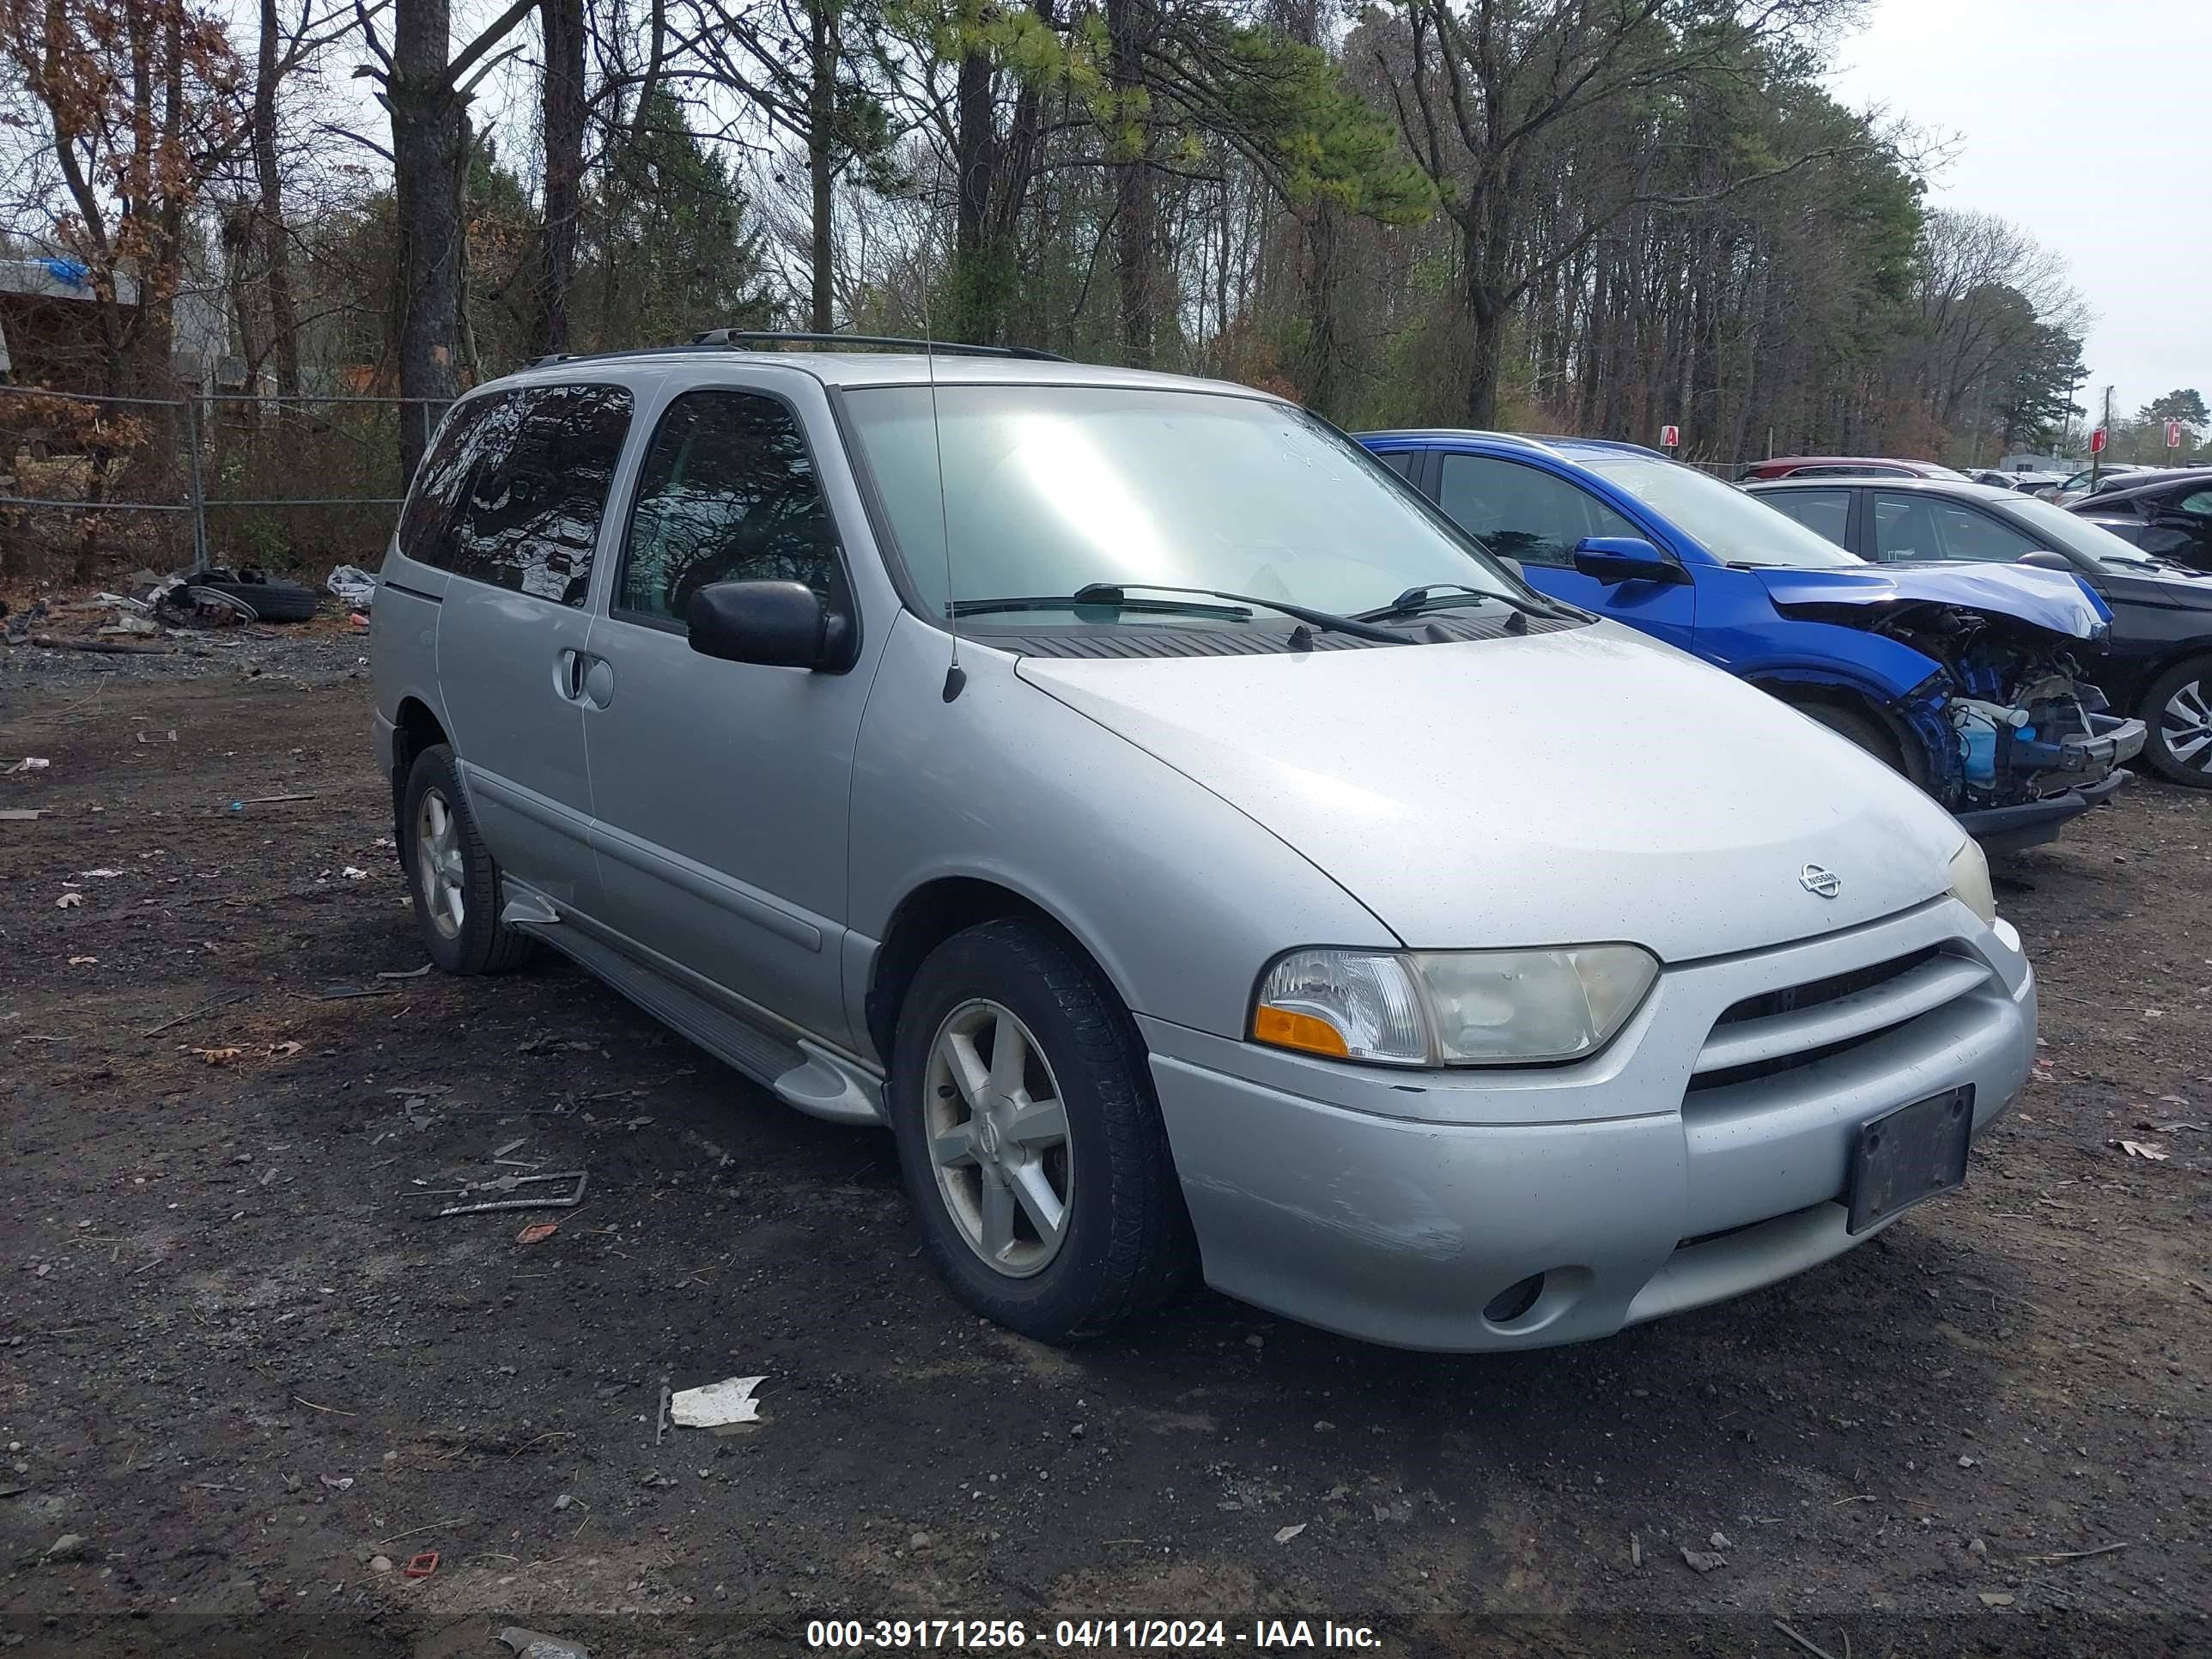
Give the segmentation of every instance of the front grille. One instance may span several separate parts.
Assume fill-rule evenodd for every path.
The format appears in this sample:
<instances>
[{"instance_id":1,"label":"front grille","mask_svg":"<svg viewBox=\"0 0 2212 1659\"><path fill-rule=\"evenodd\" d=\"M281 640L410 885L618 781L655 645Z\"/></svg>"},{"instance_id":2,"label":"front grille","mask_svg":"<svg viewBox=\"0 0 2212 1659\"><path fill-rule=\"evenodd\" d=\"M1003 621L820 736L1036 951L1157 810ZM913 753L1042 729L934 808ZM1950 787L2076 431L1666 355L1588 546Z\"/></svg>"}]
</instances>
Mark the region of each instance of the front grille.
<instances>
[{"instance_id":1,"label":"front grille","mask_svg":"<svg viewBox=\"0 0 2212 1659\"><path fill-rule=\"evenodd\" d=\"M1904 975L1939 953L1933 946L1907 955L1804 983L1747 997L1731 1006L1719 1016L1716 1027L1811 1007L1879 986Z\"/></svg>"},{"instance_id":2,"label":"front grille","mask_svg":"<svg viewBox=\"0 0 2212 1659\"><path fill-rule=\"evenodd\" d=\"M1692 1096L1808 1067L1880 1038L1972 992L1987 980L1990 969L1975 958L1929 947L1879 963L1743 998L1723 1011L1708 1036L1688 1086Z\"/></svg>"}]
</instances>

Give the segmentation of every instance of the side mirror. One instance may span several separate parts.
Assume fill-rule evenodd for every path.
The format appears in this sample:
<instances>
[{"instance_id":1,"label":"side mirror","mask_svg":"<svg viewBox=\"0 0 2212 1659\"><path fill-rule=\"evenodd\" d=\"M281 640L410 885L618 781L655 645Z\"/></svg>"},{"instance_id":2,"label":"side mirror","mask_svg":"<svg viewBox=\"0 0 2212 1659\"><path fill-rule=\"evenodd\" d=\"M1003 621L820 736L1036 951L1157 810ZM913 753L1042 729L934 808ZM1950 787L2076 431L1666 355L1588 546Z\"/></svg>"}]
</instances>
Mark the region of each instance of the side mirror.
<instances>
[{"instance_id":1,"label":"side mirror","mask_svg":"<svg viewBox=\"0 0 2212 1659\"><path fill-rule=\"evenodd\" d=\"M817 595L802 582L782 580L730 580L704 586L695 592L687 605L688 640L693 651L721 659L766 665L841 671L851 665L855 641L852 620L825 607Z\"/></svg>"},{"instance_id":2,"label":"side mirror","mask_svg":"<svg viewBox=\"0 0 2212 1659\"><path fill-rule=\"evenodd\" d=\"M2072 573L2075 568L2063 555L2046 550L2035 550L2021 556L2016 562L2020 564Z\"/></svg>"},{"instance_id":3,"label":"side mirror","mask_svg":"<svg viewBox=\"0 0 2212 1659\"><path fill-rule=\"evenodd\" d=\"M1609 586L1636 580L1646 580L1665 583L1686 583L1691 580L1686 572L1663 554L1653 543L1640 538L1591 537L1578 542L1572 556L1577 570Z\"/></svg>"}]
</instances>

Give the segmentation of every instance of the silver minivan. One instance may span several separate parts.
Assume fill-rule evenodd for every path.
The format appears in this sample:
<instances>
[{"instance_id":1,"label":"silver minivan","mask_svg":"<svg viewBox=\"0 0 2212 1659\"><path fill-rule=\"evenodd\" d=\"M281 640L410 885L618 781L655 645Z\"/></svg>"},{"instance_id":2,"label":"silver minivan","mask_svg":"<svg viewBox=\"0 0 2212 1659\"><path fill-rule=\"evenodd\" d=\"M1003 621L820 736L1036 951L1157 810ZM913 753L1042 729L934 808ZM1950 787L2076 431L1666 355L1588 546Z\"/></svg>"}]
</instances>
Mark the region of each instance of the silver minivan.
<instances>
[{"instance_id":1,"label":"silver minivan","mask_svg":"<svg viewBox=\"0 0 2212 1659\"><path fill-rule=\"evenodd\" d=\"M2033 980L1973 844L1919 791L1800 714L1675 650L1539 595L1326 422L1253 389L1000 352L791 352L709 337L690 348L551 362L474 391L447 416L413 484L374 606L376 735L425 944L447 972L495 972L547 943L800 1111L891 1130L931 1257L967 1304L1019 1331L1058 1342L1100 1334L1198 1275L1231 1295L1358 1338L1432 1349L1506 1348L1583 1339L1759 1286L1837 1255L1963 1179L1971 1140L2022 1088L2034 1048Z\"/></svg>"}]
</instances>

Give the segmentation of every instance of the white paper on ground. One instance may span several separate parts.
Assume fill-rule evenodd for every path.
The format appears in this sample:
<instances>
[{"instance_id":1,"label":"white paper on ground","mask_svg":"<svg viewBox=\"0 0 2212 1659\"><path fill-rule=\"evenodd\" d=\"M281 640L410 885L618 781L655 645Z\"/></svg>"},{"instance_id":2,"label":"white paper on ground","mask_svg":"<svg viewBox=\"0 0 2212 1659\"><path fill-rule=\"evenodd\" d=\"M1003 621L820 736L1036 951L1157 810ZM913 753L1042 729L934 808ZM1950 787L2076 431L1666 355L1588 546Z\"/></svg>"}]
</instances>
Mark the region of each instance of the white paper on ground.
<instances>
[{"instance_id":1,"label":"white paper on ground","mask_svg":"<svg viewBox=\"0 0 2212 1659\"><path fill-rule=\"evenodd\" d=\"M753 1398L753 1391L766 1378L758 1376L732 1378L673 1394L670 1401L671 1419L678 1425L709 1429L755 1421L758 1419L758 1401Z\"/></svg>"}]
</instances>

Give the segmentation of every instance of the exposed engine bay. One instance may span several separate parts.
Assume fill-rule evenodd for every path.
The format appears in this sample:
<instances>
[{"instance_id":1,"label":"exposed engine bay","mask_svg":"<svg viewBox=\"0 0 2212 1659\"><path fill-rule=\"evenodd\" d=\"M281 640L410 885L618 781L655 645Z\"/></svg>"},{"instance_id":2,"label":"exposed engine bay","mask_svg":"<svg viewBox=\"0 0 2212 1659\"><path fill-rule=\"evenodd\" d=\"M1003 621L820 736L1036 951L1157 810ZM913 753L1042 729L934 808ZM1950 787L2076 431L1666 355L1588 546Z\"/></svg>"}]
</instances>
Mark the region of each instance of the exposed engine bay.
<instances>
[{"instance_id":1,"label":"exposed engine bay","mask_svg":"<svg viewBox=\"0 0 2212 1659\"><path fill-rule=\"evenodd\" d=\"M1870 630L1908 646L1940 665L1937 672L1900 702L1895 712L1920 732L1937 773L1923 781L1929 792L1955 811L2021 804L2093 783L2106 776L2136 751L2118 734L2130 724L2107 717L2103 692L2085 679L2068 639L2032 624L1931 601L1887 606L1865 621Z\"/></svg>"}]
</instances>

